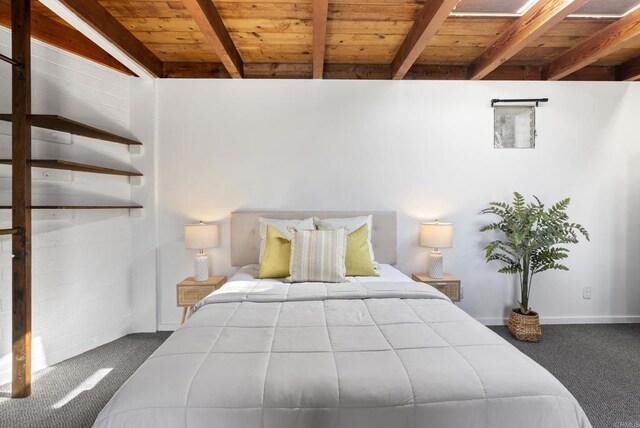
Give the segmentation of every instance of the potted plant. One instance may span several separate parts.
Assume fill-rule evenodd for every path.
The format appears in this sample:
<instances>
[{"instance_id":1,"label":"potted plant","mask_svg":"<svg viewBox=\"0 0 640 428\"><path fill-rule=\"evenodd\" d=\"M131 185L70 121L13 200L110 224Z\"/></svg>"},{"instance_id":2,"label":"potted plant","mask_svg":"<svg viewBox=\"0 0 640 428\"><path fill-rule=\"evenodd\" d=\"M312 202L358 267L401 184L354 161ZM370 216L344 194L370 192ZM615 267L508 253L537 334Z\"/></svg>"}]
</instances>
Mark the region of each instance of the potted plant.
<instances>
[{"instance_id":1,"label":"potted plant","mask_svg":"<svg viewBox=\"0 0 640 428\"><path fill-rule=\"evenodd\" d=\"M578 243L578 238L581 234L589 241L588 231L579 224L571 223L566 212L570 202L569 198L563 199L547 209L543 203L534 195L534 201L526 202L521 194L514 192L512 204L501 202L492 202L479 213L496 215L500 219L482 227L480 231L498 231L504 235L503 239L494 240L484 247L487 262L498 261L504 264L497 272L519 276L520 288L520 299L518 307L511 311L508 327L510 332L517 340L537 342L542 338L538 314L529 307L530 292L534 275L550 269L569 270L561 261L568 257L569 250L561 245Z\"/></svg>"}]
</instances>

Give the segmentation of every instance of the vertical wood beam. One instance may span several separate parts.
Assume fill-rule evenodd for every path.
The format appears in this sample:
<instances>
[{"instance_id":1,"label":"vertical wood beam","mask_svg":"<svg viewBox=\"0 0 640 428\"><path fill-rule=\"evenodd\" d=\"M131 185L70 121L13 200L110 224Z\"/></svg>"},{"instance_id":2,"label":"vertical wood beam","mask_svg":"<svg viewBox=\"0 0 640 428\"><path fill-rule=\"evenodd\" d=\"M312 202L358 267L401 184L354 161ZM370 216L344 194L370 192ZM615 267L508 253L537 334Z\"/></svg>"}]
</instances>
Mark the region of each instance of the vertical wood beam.
<instances>
[{"instance_id":1,"label":"vertical wood beam","mask_svg":"<svg viewBox=\"0 0 640 428\"><path fill-rule=\"evenodd\" d=\"M326 40L326 36L328 12L328 0L313 0L313 44L312 48L313 78L316 79L322 79L323 77Z\"/></svg>"},{"instance_id":2,"label":"vertical wood beam","mask_svg":"<svg viewBox=\"0 0 640 428\"><path fill-rule=\"evenodd\" d=\"M395 80L402 79L423 51L428 43L442 25L446 19L456 6L459 0L427 0L413 25L402 43L391 64L391 78Z\"/></svg>"},{"instance_id":3,"label":"vertical wood beam","mask_svg":"<svg viewBox=\"0 0 640 428\"><path fill-rule=\"evenodd\" d=\"M577 46L571 49L553 61L543 72L543 78L550 80L559 80L572 73L616 51L621 48L628 42L640 35L640 8L638 8L619 19L593 35Z\"/></svg>"},{"instance_id":4,"label":"vertical wood beam","mask_svg":"<svg viewBox=\"0 0 640 428\"><path fill-rule=\"evenodd\" d=\"M243 78L243 61L232 40L221 18L217 9L212 0L183 0L183 3L213 48L230 75L234 78Z\"/></svg>"},{"instance_id":5,"label":"vertical wood beam","mask_svg":"<svg viewBox=\"0 0 640 428\"><path fill-rule=\"evenodd\" d=\"M29 396L31 392L31 179L31 168L28 161L31 155L31 63L30 40L30 18L31 0L12 0L11 8L12 24L12 57L19 64L12 67L12 214L13 228L17 228L20 232L13 235L12 244L12 397L21 398Z\"/></svg>"},{"instance_id":6,"label":"vertical wood beam","mask_svg":"<svg viewBox=\"0 0 640 428\"><path fill-rule=\"evenodd\" d=\"M470 79L482 79L553 27L569 15L588 2L588 0L540 0L503 32L501 36L478 57L470 66Z\"/></svg>"}]
</instances>

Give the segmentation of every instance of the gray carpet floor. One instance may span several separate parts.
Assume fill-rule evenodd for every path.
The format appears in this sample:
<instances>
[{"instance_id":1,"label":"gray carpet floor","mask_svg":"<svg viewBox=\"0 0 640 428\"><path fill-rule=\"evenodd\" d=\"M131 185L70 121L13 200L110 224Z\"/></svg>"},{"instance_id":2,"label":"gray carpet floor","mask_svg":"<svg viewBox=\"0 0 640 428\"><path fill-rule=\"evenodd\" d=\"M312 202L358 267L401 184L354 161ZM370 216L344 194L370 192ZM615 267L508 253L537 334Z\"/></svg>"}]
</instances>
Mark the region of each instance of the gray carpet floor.
<instances>
[{"instance_id":1,"label":"gray carpet floor","mask_svg":"<svg viewBox=\"0 0 640 428\"><path fill-rule=\"evenodd\" d=\"M35 373L32 379L32 395L25 399L10 399L10 384L0 386L0 428L70 428L91 427L98 414L117 390L134 372L169 336L168 331L150 334L131 334Z\"/></svg>"},{"instance_id":2,"label":"gray carpet floor","mask_svg":"<svg viewBox=\"0 0 640 428\"><path fill-rule=\"evenodd\" d=\"M543 326L543 340L537 344L518 342L510 337L506 327L491 327L495 331L554 374L574 395L583 407L595 428L640 428L640 324L623 324L619 325L585 325ZM9 400L9 385L0 386L0 427L66 428L91 427L99 412L120 386L167 337L167 332L152 334L132 334L36 373L33 378L32 397L25 399Z\"/></svg>"},{"instance_id":3,"label":"gray carpet floor","mask_svg":"<svg viewBox=\"0 0 640 428\"><path fill-rule=\"evenodd\" d=\"M543 325L543 337L540 343L529 343L517 341L511 337L506 327L490 327L495 331L556 376L578 400L589 418L594 428L640 428L640 324L611 324L607 325Z\"/></svg>"}]
</instances>

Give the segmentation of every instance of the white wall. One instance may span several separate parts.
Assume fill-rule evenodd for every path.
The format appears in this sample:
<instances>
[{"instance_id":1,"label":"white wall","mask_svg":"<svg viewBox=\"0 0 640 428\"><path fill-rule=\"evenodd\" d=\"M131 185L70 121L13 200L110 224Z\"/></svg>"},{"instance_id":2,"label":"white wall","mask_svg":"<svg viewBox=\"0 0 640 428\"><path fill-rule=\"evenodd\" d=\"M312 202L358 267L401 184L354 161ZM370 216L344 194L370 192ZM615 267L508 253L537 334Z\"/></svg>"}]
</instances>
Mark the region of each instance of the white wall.
<instances>
[{"instance_id":1,"label":"white wall","mask_svg":"<svg viewBox=\"0 0 640 428\"><path fill-rule=\"evenodd\" d=\"M501 322L514 302L514 281L496 272L497 265L485 265L481 248L487 238L477 231L485 220L476 214L491 200L506 200L514 190L552 202L571 195L570 216L590 229L593 241L574 246L568 263L572 271L544 273L535 278L531 303L548 322L600 322L640 320L640 268L637 259L640 249L640 173L637 166L640 159L640 122L637 117L640 106L640 85L624 83L535 82L349 81L299 81L163 80L158 83L158 157L159 329L175 328L180 317L175 300L175 283L192 273L192 253L183 248L182 225L195 220L218 221L223 224L222 247L212 251L214 273L227 275L234 271L229 262L229 212L239 209L307 210L396 210L398 214L398 267L407 274L424 270L427 251L417 245L419 221L437 218L455 223L454 248L445 251L445 269L461 278L465 289L461 307L487 323ZM550 97L550 102L537 109L538 138L536 150L495 150L492 146L492 112L490 98ZM592 286L592 300L582 300L582 288Z\"/></svg>"},{"instance_id":2,"label":"white wall","mask_svg":"<svg viewBox=\"0 0 640 428\"><path fill-rule=\"evenodd\" d=\"M572 196L571 215L590 230L593 243L574 246L569 263L572 271L545 273L536 278L531 302L547 322L640 321L639 215L640 204L639 85L622 83L536 82L460 82L159 80L147 81L131 78L34 41L33 113L57 113L144 141L143 153L133 155L123 146L34 129L34 157L56 157L117 167L132 167L144 173L142 185L131 186L126 178L57 171L34 170L34 202L97 203L136 201L146 207L137 217L125 211L85 212L37 212L34 217L34 369L41 368L128 333L176 328L180 314L175 301L175 283L192 273L192 253L183 248L182 225L197 220L222 222L222 247L211 251L214 273L231 274L235 269L229 264L229 212L239 209L397 210L398 216L399 268L406 273L424 270L427 250L417 246L419 221L436 218L455 222L455 247L445 252L446 269L462 278L465 296L459 306L487 323L501 322L514 302L513 279L497 274L495 265L485 265L481 249L486 238L476 232L484 220L476 214L490 200L508 199L512 190L536 194L549 202ZM544 97L552 100L538 109L538 144L536 150L493 150L491 97ZM9 238L0 239L0 385L10 378L11 247ZM10 111L10 69L0 65L0 111ZM0 204L10 201L10 167L0 166ZM10 125L0 122L0 157L10 157ZM0 52L9 54L9 33L0 29ZM10 226L10 212L0 213L0 227ZM582 300L582 288L592 287L592 300Z\"/></svg>"},{"instance_id":3,"label":"white wall","mask_svg":"<svg viewBox=\"0 0 640 428\"><path fill-rule=\"evenodd\" d=\"M131 156L131 162L134 168L144 174L141 184L131 187L132 199L145 207L132 220L132 296L133 308L132 331L137 332L155 332L157 323L157 299L156 295L157 277L157 232L156 189L155 168L157 161L157 154L155 150L156 126L156 81L149 79L131 79L131 132L143 143L142 152Z\"/></svg>"},{"instance_id":4,"label":"white wall","mask_svg":"<svg viewBox=\"0 0 640 428\"><path fill-rule=\"evenodd\" d=\"M100 211L79 211L35 211L33 226L33 369L37 370L127 334L132 330L132 225L145 219L131 219L128 210ZM125 135L148 135L149 126L137 119L135 127L131 125L131 93L141 93L137 86L130 88L132 78L40 43L33 41L33 113L58 114ZM33 169L33 204L54 203L127 203L131 200L132 188L127 178L67 171ZM132 156L126 146L33 128L33 158L59 158L107 166L129 168ZM8 236L0 239L0 384L10 381L11 367L11 242ZM0 112L10 112L11 74L9 65L0 65ZM11 205L11 167L0 165L0 204ZM0 122L0 158L11 158L11 128L10 123ZM0 28L0 52L10 55L10 32ZM11 227L10 210L0 212L0 227ZM152 294L154 309L151 319L155 331L155 298Z\"/></svg>"}]
</instances>

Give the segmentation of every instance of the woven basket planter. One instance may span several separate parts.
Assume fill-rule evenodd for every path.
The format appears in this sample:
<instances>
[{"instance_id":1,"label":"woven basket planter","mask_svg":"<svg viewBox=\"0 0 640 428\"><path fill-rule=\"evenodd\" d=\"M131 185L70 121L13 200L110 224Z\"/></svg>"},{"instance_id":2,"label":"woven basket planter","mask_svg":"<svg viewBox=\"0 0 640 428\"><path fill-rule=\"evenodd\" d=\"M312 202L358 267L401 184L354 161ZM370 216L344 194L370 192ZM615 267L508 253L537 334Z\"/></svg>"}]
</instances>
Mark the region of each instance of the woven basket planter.
<instances>
[{"instance_id":1,"label":"woven basket planter","mask_svg":"<svg viewBox=\"0 0 640 428\"><path fill-rule=\"evenodd\" d=\"M508 325L508 328L510 332L517 340L531 342L539 342L542 335L540 324L539 315L535 312L531 311L528 315L523 315L515 308L511 313Z\"/></svg>"}]
</instances>

